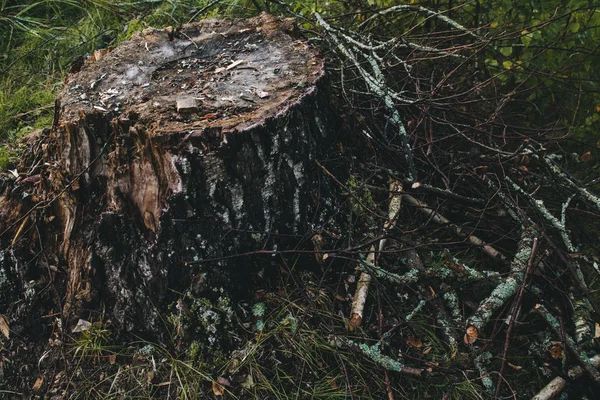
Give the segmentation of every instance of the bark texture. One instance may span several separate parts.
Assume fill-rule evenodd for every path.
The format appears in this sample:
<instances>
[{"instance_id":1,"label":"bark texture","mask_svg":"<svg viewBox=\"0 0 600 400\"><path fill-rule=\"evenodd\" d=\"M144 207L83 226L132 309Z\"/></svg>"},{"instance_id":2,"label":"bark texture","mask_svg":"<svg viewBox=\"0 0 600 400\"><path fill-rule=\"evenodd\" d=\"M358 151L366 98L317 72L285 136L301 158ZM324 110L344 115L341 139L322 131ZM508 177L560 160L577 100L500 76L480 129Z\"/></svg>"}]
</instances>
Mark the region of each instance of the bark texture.
<instances>
[{"instance_id":1,"label":"bark texture","mask_svg":"<svg viewBox=\"0 0 600 400\"><path fill-rule=\"evenodd\" d=\"M3 178L0 194L2 238L0 260L0 281L3 305L15 312L14 295L35 297L49 281L61 281L66 292L46 295L64 315L84 317L103 309L115 325L126 330L161 331L161 313L184 292L216 291L228 280L244 283L256 273L249 260L231 256L257 250L272 250L297 243L318 219L314 213L321 197L314 162L331 136L332 121L326 97L323 61L305 42L294 38L292 23L264 15L250 20L208 20L179 29L147 30L95 60L88 61L80 71L68 77L57 104L57 118L52 130L41 135L19 169L19 179Z\"/></svg>"}]
</instances>

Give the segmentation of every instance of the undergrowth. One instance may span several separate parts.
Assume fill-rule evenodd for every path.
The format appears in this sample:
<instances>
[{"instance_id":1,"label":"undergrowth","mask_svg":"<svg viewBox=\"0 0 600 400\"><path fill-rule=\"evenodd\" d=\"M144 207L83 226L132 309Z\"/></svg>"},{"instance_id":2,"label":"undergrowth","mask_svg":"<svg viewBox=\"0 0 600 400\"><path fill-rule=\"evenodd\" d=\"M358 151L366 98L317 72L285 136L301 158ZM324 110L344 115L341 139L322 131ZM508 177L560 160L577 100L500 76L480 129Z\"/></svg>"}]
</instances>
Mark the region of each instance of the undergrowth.
<instances>
[{"instance_id":1,"label":"undergrowth","mask_svg":"<svg viewBox=\"0 0 600 400\"><path fill-rule=\"evenodd\" d=\"M102 322L91 323L81 332L74 334L68 357L72 370L52 383L57 387L47 389L49 393L60 393L61 388L69 387L67 398L77 399L146 398L201 399L205 398L244 399L380 399L392 394L396 398L426 399L431 398L466 399L486 399L478 374L462 368L470 355L444 342L429 311L418 313L412 322L400 328L385 340L377 340L377 333L372 330L349 333L345 317L350 305L339 292L315 274L304 272L297 277L304 287L290 290L290 282L282 282L280 289L259 295L252 303L244 301L235 314L235 323L231 331L218 331L218 335L231 335L238 338L237 344L226 350L218 345L204 349L199 357L196 342L177 328L176 318L167 318L172 335L169 343L160 344L139 339L127 342L112 336L110 323ZM427 376L418 377L387 371L369 355L350 343L382 344L381 353L390 358L422 367ZM333 273L324 278L333 285ZM385 309L384 316L389 319L391 310Z\"/></svg>"}]
</instances>

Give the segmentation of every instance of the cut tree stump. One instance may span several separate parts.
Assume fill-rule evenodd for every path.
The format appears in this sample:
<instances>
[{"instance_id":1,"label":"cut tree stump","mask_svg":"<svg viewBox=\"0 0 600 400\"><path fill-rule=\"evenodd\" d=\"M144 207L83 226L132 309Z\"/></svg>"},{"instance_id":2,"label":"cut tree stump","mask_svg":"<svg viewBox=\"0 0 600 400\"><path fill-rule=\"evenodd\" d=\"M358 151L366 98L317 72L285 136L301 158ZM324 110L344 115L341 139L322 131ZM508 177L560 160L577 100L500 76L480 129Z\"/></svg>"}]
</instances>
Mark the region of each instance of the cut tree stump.
<instances>
[{"instance_id":1,"label":"cut tree stump","mask_svg":"<svg viewBox=\"0 0 600 400\"><path fill-rule=\"evenodd\" d=\"M76 318L90 318L89 310L103 310L119 329L154 332L162 328L161 313L183 293L217 290L220 279L237 274L238 283L251 278L249 261L236 255L251 252L280 249L308 232L320 197L314 159L324 152L332 136L332 122L322 59L305 41L294 38L293 23L263 14L250 20L210 20L183 26L179 31L147 29L106 54L98 54L68 78L59 97L54 128L39 138L27 160L18 167L19 180L3 179L0 203L11 210L0 213L3 252L0 258L0 301L10 309L10 293L21 297L29 285L38 291L40 276L64 283L65 292L54 297L55 307L76 322ZM38 182L22 181L30 175L39 175Z\"/></svg>"}]
</instances>

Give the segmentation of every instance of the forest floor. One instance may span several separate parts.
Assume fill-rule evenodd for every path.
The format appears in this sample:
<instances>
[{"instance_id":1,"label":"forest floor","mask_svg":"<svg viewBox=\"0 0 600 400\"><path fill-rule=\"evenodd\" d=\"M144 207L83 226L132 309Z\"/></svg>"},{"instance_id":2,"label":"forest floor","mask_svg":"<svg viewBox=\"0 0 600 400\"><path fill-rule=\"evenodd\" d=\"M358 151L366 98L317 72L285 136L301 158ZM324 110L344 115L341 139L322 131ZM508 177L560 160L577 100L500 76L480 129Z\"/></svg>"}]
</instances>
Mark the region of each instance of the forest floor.
<instances>
[{"instance_id":1,"label":"forest floor","mask_svg":"<svg viewBox=\"0 0 600 400\"><path fill-rule=\"evenodd\" d=\"M600 253L595 239L599 230L598 146L594 137L599 114L594 110L580 118L577 109L593 107L593 93L566 83L573 92L544 92L568 73L550 77L545 70L525 70L525 61L510 58L531 49L526 45L552 32L548 41L576 37L585 19L574 11L526 27L509 25L496 37L479 35L480 31L415 6L410 17L391 18L392 11L357 11L348 17L344 4L321 20L322 7L274 1L257 8L256 2L125 2L120 7L103 2L63 1L52 7L51 2L30 3L30 7L0 5L5 60L0 65L0 164L3 179L9 179L33 141L21 138L52 127L55 99L69 70L98 50L114 46L146 27L176 26L205 16L251 16L264 9L295 18L302 31L326 57L334 95L331 102L340 113L342 134L319 165L323 178L338 189L344 229L313 232L301 253L248 257L247 263L266 276L262 285L221 296L218 302L186 295L162 317L167 340L119 332L102 309L68 331L57 308L63 299L51 277L30 283L32 295L1 303L33 310L30 320L14 322L0 308L0 398L101 398L294 398L453 399L532 398L551 381L562 388L543 398L596 398L600 395L597 353L600 349ZM385 40L381 31L392 36L401 29L403 40ZM208 336L188 331L192 320ZM548 98L563 98L566 111ZM564 62L572 63L582 52L577 51ZM513 38L515 51L505 48ZM494 30L495 19L484 28Z\"/></svg>"}]
</instances>

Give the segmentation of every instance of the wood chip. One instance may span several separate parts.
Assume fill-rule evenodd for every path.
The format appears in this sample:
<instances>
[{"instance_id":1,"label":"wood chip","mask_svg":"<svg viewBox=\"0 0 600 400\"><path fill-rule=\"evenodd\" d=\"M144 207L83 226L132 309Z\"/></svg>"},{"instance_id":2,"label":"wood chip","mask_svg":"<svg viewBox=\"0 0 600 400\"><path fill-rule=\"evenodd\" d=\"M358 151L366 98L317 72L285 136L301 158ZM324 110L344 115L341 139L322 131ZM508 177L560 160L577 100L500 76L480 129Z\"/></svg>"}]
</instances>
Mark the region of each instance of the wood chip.
<instances>
[{"instance_id":1,"label":"wood chip","mask_svg":"<svg viewBox=\"0 0 600 400\"><path fill-rule=\"evenodd\" d=\"M197 99L189 97L187 98L182 98L177 100L177 112L180 113L194 113L199 111Z\"/></svg>"},{"instance_id":2,"label":"wood chip","mask_svg":"<svg viewBox=\"0 0 600 400\"><path fill-rule=\"evenodd\" d=\"M33 391L35 392L39 391L43 383L45 377L41 376L39 377L38 377L32 388Z\"/></svg>"},{"instance_id":3,"label":"wood chip","mask_svg":"<svg viewBox=\"0 0 600 400\"><path fill-rule=\"evenodd\" d=\"M10 332L9 325L7 320L4 316L0 314L0 333L8 339L10 338Z\"/></svg>"},{"instance_id":4,"label":"wood chip","mask_svg":"<svg viewBox=\"0 0 600 400\"><path fill-rule=\"evenodd\" d=\"M268 92L260 90L256 90L256 93L258 97L262 99L270 96L270 94Z\"/></svg>"},{"instance_id":5,"label":"wood chip","mask_svg":"<svg viewBox=\"0 0 600 400\"><path fill-rule=\"evenodd\" d=\"M245 60L238 60L234 62L233 62L228 66L226 68L228 71L246 62Z\"/></svg>"}]
</instances>

